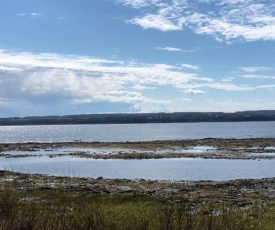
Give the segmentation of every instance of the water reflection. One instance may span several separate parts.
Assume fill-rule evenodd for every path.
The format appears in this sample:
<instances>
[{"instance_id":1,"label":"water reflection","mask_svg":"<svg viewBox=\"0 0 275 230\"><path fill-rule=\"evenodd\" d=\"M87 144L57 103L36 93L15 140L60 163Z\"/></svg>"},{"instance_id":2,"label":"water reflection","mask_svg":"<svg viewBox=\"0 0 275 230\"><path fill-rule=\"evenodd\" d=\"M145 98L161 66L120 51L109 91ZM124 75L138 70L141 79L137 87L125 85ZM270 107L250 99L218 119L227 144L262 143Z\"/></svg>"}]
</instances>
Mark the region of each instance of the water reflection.
<instances>
[{"instance_id":1,"label":"water reflection","mask_svg":"<svg viewBox=\"0 0 275 230\"><path fill-rule=\"evenodd\" d=\"M171 140L186 139L220 138L252 138L275 137L274 121L268 122L213 122L191 123L165 123L143 124L117 124L79 125L45 125L41 126L37 125L27 126L0 126L0 143L15 142L36 142L77 141L102 141L106 142L115 141L120 141L124 142L129 141Z\"/></svg>"},{"instance_id":2,"label":"water reflection","mask_svg":"<svg viewBox=\"0 0 275 230\"><path fill-rule=\"evenodd\" d=\"M218 181L245 178L259 178L274 177L275 173L274 160L228 160L206 159L161 159L139 160L101 160L77 158L65 156L52 158L45 156L16 159L18 158L2 158L0 164L0 169L5 169L28 173L39 173L60 176L65 176L88 177L96 178L101 176L105 178L147 179L156 180L211 180Z\"/></svg>"}]
</instances>

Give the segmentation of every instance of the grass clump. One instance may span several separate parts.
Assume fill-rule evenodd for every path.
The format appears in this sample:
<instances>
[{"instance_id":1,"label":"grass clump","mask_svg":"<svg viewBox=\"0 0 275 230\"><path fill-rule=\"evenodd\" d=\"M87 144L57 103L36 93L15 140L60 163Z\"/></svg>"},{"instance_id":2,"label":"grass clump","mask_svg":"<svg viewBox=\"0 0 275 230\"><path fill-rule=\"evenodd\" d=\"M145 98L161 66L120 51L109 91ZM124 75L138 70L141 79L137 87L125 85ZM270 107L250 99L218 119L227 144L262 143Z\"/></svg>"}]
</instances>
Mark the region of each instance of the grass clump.
<instances>
[{"instance_id":1,"label":"grass clump","mask_svg":"<svg viewBox=\"0 0 275 230\"><path fill-rule=\"evenodd\" d=\"M243 208L231 206L223 204L219 206L215 205L201 205L191 206L181 202L172 202L147 195L121 194L94 194L87 192L73 192L60 190L54 191L29 190L15 191L11 184L7 183L2 186L0 193L0 230L27 229L55 229L59 230L72 229L120 229L155 230L153 229L168 230L205 230L218 229L222 230L275 229L274 207L251 206Z\"/></svg>"}]
</instances>

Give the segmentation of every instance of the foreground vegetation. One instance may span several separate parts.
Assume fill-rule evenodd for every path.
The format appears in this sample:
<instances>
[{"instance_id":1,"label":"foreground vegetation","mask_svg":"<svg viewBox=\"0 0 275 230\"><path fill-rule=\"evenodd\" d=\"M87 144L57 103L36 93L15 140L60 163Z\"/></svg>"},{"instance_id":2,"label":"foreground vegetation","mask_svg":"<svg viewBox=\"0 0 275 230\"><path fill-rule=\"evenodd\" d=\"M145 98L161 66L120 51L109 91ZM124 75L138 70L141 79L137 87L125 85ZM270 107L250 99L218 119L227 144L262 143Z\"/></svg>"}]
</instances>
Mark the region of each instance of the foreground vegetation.
<instances>
[{"instance_id":1,"label":"foreground vegetation","mask_svg":"<svg viewBox=\"0 0 275 230\"><path fill-rule=\"evenodd\" d=\"M220 205L188 205L179 199L175 200L171 199L167 200L146 195L124 194L95 194L88 192L76 192L63 190L62 187L56 191L51 191L36 189L15 190L11 182L6 182L2 184L0 194L0 229L6 230L19 229L100 229L172 229L224 229L275 229L274 207L256 205L244 207L238 207L223 203Z\"/></svg>"}]
</instances>

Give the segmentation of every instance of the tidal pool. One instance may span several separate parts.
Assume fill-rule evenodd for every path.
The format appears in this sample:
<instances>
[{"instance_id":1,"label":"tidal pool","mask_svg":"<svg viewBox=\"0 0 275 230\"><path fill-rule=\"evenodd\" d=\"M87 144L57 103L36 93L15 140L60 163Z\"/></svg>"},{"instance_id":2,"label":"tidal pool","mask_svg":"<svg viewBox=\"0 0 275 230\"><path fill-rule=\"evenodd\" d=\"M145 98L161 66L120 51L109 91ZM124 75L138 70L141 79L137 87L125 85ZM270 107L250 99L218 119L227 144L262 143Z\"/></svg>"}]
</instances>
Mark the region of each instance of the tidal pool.
<instances>
[{"instance_id":1,"label":"tidal pool","mask_svg":"<svg viewBox=\"0 0 275 230\"><path fill-rule=\"evenodd\" d=\"M181 158L177 159L157 159L135 160L103 160L87 159L64 156L51 158L47 156L41 156L39 157L17 158L2 158L0 164L0 169L12 170L18 172L46 174L60 176L88 177L95 178L99 177L110 178L142 179L159 180L208 180L219 181L250 178L257 179L271 177L275 177L275 168L274 166L275 160L242 160L208 159Z\"/></svg>"}]
</instances>

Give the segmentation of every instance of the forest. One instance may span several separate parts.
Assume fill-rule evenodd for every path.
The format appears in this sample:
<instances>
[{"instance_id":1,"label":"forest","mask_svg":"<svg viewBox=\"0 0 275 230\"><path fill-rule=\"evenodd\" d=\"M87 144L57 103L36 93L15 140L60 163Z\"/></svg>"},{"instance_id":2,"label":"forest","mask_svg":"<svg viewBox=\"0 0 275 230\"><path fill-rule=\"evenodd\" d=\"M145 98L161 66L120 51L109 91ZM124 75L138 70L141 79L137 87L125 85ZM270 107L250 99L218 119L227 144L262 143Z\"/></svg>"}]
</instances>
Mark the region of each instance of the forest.
<instances>
[{"instance_id":1,"label":"forest","mask_svg":"<svg viewBox=\"0 0 275 230\"><path fill-rule=\"evenodd\" d=\"M0 126L15 125L50 125L73 124L115 124L148 123L171 123L194 122L227 122L250 121L275 121L275 110L259 110L257 111L243 111L231 113L217 112L185 112L163 113L130 113L96 114L67 115L61 116L40 116L22 117L0 118Z\"/></svg>"}]
</instances>

